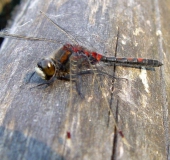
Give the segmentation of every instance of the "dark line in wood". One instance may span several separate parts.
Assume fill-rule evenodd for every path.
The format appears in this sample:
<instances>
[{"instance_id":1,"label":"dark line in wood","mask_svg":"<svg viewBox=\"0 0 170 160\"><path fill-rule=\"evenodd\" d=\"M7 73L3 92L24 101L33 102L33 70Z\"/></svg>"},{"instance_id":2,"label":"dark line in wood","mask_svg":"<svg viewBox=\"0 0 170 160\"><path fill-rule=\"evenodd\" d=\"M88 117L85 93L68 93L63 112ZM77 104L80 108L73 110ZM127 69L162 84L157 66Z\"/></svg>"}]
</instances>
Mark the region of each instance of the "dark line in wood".
<instances>
[{"instance_id":1,"label":"dark line in wood","mask_svg":"<svg viewBox=\"0 0 170 160\"><path fill-rule=\"evenodd\" d=\"M113 96L114 86L115 78L112 79L111 92L111 97L109 105L110 109L111 109L112 104L113 100ZM117 55L118 44L119 34L119 26L118 29L116 41L115 53L114 57L118 56ZM114 65L113 63L113 77L115 77L116 67L115 63ZM110 110L108 113L108 119L107 126L109 126L110 118L109 119L110 115Z\"/></svg>"},{"instance_id":2,"label":"dark line in wood","mask_svg":"<svg viewBox=\"0 0 170 160\"><path fill-rule=\"evenodd\" d=\"M117 53L118 45L119 33L119 28L118 26L118 31L116 41L115 53L115 57L117 57Z\"/></svg>"},{"instance_id":3,"label":"dark line in wood","mask_svg":"<svg viewBox=\"0 0 170 160\"><path fill-rule=\"evenodd\" d=\"M111 160L115 160L116 158L117 145L118 137L118 133L117 128L115 125L114 133L113 144L112 151ZM119 109L118 105L119 101L117 100L116 110L116 114L115 119L116 123L118 123L118 117Z\"/></svg>"},{"instance_id":4,"label":"dark line in wood","mask_svg":"<svg viewBox=\"0 0 170 160\"><path fill-rule=\"evenodd\" d=\"M112 151L111 160L114 160L116 158L117 144L118 136L117 138L118 133L117 128L115 125L114 132L113 143L112 147ZM111 92L110 107L110 109L113 103L114 97L113 90L114 92L114 85L115 79L112 79L112 85ZM115 54L114 56L117 57L118 42L119 36L119 27L118 30L116 41ZM118 122L118 101L117 99L116 111L115 116L115 121L117 125ZM113 69L113 73L115 77L116 68L116 65L114 63ZM110 116L110 112L109 110L109 114Z\"/></svg>"}]
</instances>

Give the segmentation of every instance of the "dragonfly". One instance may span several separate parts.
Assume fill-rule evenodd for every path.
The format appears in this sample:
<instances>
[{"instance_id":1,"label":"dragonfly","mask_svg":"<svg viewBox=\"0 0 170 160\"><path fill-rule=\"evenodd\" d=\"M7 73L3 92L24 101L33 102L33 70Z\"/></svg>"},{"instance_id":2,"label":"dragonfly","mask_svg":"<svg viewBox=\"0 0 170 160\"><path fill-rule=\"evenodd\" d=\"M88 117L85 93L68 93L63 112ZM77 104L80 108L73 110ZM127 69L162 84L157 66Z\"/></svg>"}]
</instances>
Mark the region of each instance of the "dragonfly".
<instances>
[{"instance_id":1,"label":"dragonfly","mask_svg":"<svg viewBox=\"0 0 170 160\"><path fill-rule=\"evenodd\" d=\"M72 34L71 34L67 32L61 27L48 17L45 13L41 12L47 19L51 22L62 32L73 42L73 44L69 43L65 44L60 48L56 50L50 55L38 61L36 68L35 66L35 71L31 77L30 78L36 73L38 74L40 78L46 80L46 83L39 84L38 86L45 84L49 84L55 80L55 79L62 80L75 80L76 82L77 75L89 74L93 74L97 72L97 74L105 75L115 79L118 78L107 73L97 69L94 66L100 62L102 62L111 65L117 65L131 67L139 67L143 66L148 67L159 67L163 65L160 61L152 59L140 58L127 58L123 57L105 56L95 51L93 51L83 46L79 45L79 44ZM44 41L62 43L59 41L51 39L40 38L34 37L28 37L4 32L0 32L0 37L11 37L20 39ZM115 53L117 52L118 44L119 32L119 28L118 30L116 44ZM78 68L82 68L82 65L83 66L88 69L83 71L77 72ZM115 122L116 127L118 130L122 138L124 137L123 133L119 130ZM68 139L70 139L70 135L68 133L67 135ZM81 94L78 88L77 90L79 94ZM109 108L108 108L111 114L112 112L110 108Z\"/></svg>"},{"instance_id":2,"label":"dragonfly","mask_svg":"<svg viewBox=\"0 0 170 160\"><path fill-rule=\"evenodd\" d=\"M59 49L53 52L49 57L43 58L38 62L36 68L35 66L35 71L41 78L46 80L47 81L51 81L55 78L56 78L60 80L66 79L64 80L69 79L69 74L71 70L70 65L71 58L74 62L76 62L77 67L78 67L83 65L90 69L90 65L94 65L98 63L99 62L109 63L113 65L113 64L125 66L138 66L155 67L159 67L163 65L160 61L152 59L138 58L113 57L108 57L94 51L88 50L88 49L84 47L79 45L75 38L70 34L68 33L52 20L45 14L46 13L40 12L50 21L60 30L65 34L73 41L76 43L74 44L65 44ZM44 38L28 37L1 32L0 33L0 37L8 37L8 36L16 38L31 40L50 41L55 42L55 40L51 40L51 39L48 40ZM91 73L94 71L92 70L86 70L86 71L78 73L81 74ZM118 39L119 35L119 30L117 36L116 48L115 52L117 52ZM101 71L101 74L105 74L109 76L108 74Z\"/></svg>"}]
</instances>

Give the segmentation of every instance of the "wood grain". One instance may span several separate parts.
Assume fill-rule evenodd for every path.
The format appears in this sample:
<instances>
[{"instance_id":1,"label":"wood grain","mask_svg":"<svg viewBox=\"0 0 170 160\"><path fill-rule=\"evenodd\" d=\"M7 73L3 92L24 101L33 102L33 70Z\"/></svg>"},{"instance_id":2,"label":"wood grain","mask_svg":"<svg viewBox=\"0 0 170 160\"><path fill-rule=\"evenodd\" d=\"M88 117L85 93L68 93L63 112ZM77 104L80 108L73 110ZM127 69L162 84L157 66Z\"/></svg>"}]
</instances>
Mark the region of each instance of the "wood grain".
<instances>
[{"instance_id":1,"label":"wood grain","mask_svg":"<svg viewBox=\"0 0 170 160\"><path fill-rule=\"evenodd\" d=\"M38 60L49 55L55 50L62 46L61 44L46 42L34 41L30 41L8 38L4 43L1 49L0 68L0 86L1 90L0 95L0 121L1 125L0 130L0 156L2 160L23 159L29 159L33 160L42 159L66 159L96 159L100 160L107 159L123 159L130 160L143 159L147 160L154 159L168 159L169 133L168 113L169 101L169 72L168 62L170 58L168 54L170 48L167 41L170 39L169 32L169 2L165 1L112 1L97 2L93 1L77 1L73 0L67 1L30 0L22 3L17 12L10 30L11 33L29 36L48 38L59 40L65 43L73 43L38 11L42 11L48 15L58 24L76 37L80 44L99 52L110 56L114 56L117 30L119 26L120 32L119 43L117 57L139 57L157 59L164 63L163 67L150 70L122 67L116 67L116 76L129 79L128 80L116 79L112 87L111 79L102 76L86 75L80 77L80 82L81 90L85 98L81 98L76 92L74 83L56 80L51 86L31 89L30 88L42 82L36 74L28 81ZM118 128L123 134L130 147L127 144L117 132L115 135L115 125L114 120L116 120ZM113 74L113 67L106 67L108 73ZM70 132L71 138L66 137L67 132ZM108 106L112 109L113 117L109 111ZM109 89L114 86L113 94Z\"/></svg>"}]
</instances>

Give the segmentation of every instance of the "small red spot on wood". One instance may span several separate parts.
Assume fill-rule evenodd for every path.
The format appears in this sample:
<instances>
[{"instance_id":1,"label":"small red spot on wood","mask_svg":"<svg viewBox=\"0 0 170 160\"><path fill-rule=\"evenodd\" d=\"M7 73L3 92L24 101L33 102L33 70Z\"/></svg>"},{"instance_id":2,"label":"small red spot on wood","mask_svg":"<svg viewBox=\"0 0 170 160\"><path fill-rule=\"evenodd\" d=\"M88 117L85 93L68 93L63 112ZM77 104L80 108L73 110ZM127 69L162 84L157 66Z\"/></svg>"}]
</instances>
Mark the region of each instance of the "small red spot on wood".
<instances>
[{"instance_id":1,"label":"small red spot on wood","mask_svg":"<svg viewBox=\"0 0 170 160\"><path fill-rule=\"evenodd\" d=\"M67 138L70 139L71 139L71 133L69 132L67 132Z\"/></svg>"},{"instance_id":2,"label":"small red spot on wood","mask_svg":"<svg viewBox=\"0 0 170 160\"><path fill-rule=\"evenodd\" d=\"M119 131L120 136L123 138L124 138L123 132L121 131Z\"/></svg>"}]
</instances>

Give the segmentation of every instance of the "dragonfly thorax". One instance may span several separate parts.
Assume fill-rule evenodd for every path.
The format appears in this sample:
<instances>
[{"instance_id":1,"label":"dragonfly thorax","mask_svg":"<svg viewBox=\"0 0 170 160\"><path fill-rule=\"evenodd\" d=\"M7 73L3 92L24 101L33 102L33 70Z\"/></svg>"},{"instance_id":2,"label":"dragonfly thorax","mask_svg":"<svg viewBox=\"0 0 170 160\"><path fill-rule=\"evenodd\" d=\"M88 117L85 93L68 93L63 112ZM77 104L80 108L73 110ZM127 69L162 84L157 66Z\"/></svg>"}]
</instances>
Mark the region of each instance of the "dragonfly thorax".
<instances>
[{"instance_id":1,"label":"dragonfly thorax","mask_svg":"<svg viewBox=\"0 0 170 160\"><path fill-rule=\"evenodd\" d=\"M54 59L48 58L43 58L45 59L42 59L37 63L37 67L35 67L35 70L38 75L43 79L48 80L52 79L55 75L56 73L56 66L55 61L52 60Z\"/></svg>"}]
</instances>

